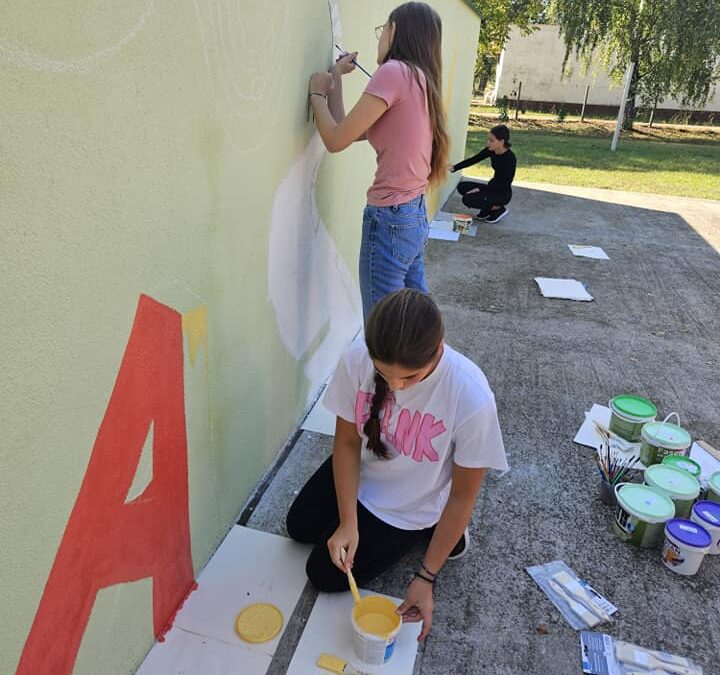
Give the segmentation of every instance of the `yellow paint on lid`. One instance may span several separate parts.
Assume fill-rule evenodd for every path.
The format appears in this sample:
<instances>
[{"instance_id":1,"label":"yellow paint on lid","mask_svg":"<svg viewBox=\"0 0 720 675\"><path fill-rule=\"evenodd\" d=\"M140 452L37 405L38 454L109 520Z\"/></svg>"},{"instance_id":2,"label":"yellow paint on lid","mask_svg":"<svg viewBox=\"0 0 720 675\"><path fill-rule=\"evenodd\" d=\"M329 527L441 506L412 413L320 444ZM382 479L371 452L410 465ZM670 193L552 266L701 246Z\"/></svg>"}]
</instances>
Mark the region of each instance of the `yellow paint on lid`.
<instances>
[{"instance_id":1,"label":"yellow paint on lid","mask_svg":"<svg viewBox=\"0 0 720 675\"><path fill-rule=\"evenodd\" d=\"M283 616L280 610L274 605L267 603L256 603L246 607L237 615L235 627L240 638L247 642L254 644L268 642L278 635L283 625Z\"/></svg>"}]
</instances>

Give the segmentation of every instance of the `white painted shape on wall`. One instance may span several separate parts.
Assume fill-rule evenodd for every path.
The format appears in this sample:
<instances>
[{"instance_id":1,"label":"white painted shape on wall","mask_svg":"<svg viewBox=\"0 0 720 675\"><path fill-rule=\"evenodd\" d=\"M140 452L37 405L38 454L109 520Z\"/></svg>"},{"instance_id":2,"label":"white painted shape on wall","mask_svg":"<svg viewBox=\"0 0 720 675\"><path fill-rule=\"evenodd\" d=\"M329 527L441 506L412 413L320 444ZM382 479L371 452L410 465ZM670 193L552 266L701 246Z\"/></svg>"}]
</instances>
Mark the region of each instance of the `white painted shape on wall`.
<instances>
[{"instance_id":1,"label":"white painted shape on wall","mask_svg":"<svg viewBox=\"0 0 720 675\"><path fill-rule=\"evenodd\" d=\"M339 355L360 328L360 293L355 280L320 216L316 198L316 176L326 151L320 135L316 130L305 149L294 163L276 191L272 206L268 262L268 286L270 299L274 307L280 336L286 348L297 361L305 361L304 372L310 383L307 405L336 364ZM339 9L336 0L330 0L329 5L333 43L340 43L342 35Z\"/></svg>"}]
</instances>

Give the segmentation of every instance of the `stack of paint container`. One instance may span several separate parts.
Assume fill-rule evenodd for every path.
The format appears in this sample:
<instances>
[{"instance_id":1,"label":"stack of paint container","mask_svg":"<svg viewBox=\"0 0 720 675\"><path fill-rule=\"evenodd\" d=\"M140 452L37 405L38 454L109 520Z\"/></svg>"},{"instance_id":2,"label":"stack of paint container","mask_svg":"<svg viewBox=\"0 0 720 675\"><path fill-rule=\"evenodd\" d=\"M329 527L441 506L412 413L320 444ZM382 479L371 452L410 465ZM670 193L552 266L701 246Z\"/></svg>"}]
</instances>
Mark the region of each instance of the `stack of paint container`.
<instances>
[{"instance_id":1,"label":"stack of paint container","mask_svg":"<svg viewBox=\"0 0 720 675\"><path fill-rule=\"evenodd\" d=\"M706 554L720 554L720 504L712 501L716 493L720 503L720 471L709 480L708 501L697 501L701 491L700 481L701 467L694 461L686 457L692 442L690 434L680 426L678 414L672 413L661 422L655 421L658 409L652 402L637 396L624 395L614 397L610 402L611 416L610 431L632 443L640 442L640 461L645 465L644 484L622 483L615 486L617 505L613 525L613 529L621 540L640 547L653 548L663 543L662 560L666 567L679 574L686 575L696 574ZM671 416L677 417L677 425L667 421ZM717 485L713 482L717 475Z\"/></svg>"}]
</instances>

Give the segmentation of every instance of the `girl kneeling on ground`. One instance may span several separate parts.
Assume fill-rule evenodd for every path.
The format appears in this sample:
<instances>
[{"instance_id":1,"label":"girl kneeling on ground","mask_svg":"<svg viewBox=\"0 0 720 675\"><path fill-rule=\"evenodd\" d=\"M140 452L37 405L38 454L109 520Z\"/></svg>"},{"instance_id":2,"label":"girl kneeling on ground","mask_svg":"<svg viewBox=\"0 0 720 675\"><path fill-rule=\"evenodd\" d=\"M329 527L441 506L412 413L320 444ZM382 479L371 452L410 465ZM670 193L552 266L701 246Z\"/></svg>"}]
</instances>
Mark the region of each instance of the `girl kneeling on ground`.
<instances>
[{"instance_id":1,"label":"girl kneeling on ground","mask_svg":"<svg viewBox=\"0 0 720 675\"><path fill-rule=\"evenodd\" d=\"M372 310L365 331L365 343L353 344L345 352L327 388L323 402L337 417L332 457L325 461L299 493L287 516L287 531L294 540L315 545L307 562L307 575L318 591L335 592L348 590L346 569L350 567L361 586L393 565L418 542L428 543L421 566L412 578L398 612L405 621L422 621L421 641L429 633L432 621L434 582L446 561L464 554L469 544L467 528L487 468L505 470L507 466L494 397L481 368L444 343L443 320L431 297L410 288L387 295Z\"/></svg>"},{"instance_id":2,"label":"girl kneeling on ground","mask_svg":"<svg viewBox=\"0 0 720 675\"><path fill-rule=\"evenodd\" d=\"M517 161L515 154L511 151L510 134L508 127L501 124L492 128L488 134L487 145L481 152L456 164L450 164L447 169L451 172L455 172L489 158L495 175L487 184L479 183L475 181L461 181L456 188L462 196L462 203L471 208L476 208L480 209L476 217L492 223L501 220L508 212L506 205L510 202L512 195L511 185L515 175Z\"/></svg>"}]
</instances>

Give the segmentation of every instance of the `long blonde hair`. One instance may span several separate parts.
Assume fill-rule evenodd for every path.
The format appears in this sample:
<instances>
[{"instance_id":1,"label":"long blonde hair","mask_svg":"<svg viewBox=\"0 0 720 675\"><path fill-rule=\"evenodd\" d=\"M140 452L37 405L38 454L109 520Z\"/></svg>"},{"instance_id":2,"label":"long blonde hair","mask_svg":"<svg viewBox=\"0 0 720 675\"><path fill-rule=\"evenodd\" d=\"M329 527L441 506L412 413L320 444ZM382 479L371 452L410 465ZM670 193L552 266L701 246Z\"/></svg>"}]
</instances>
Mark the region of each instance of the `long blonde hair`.
<instances>
[{"instance_id":1,"label":"long blonde hair","mask_svg":"<svg viewBox=\"0 0 720 675\"><path fill-rule=\"evenodd\" d=\"M416 68L423 72L426 80L427 102L433 137L432 146L431 168L429 179L430 184L437 184L444 180L448 161L450 140L447 131L446 117L442 99L442 60L441 56L442 22L437 12L424 2L407 2L393 9L388 20L396 26L392 42L383 62L394 59L415 67L413 71L420 84Z\"/></svg>"}]
</instances>

